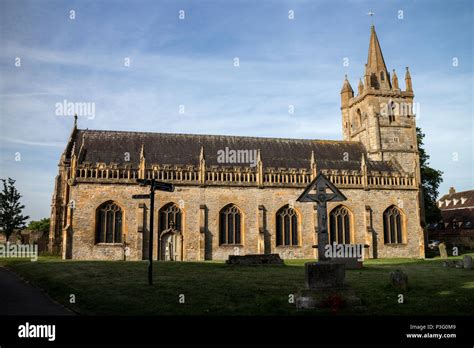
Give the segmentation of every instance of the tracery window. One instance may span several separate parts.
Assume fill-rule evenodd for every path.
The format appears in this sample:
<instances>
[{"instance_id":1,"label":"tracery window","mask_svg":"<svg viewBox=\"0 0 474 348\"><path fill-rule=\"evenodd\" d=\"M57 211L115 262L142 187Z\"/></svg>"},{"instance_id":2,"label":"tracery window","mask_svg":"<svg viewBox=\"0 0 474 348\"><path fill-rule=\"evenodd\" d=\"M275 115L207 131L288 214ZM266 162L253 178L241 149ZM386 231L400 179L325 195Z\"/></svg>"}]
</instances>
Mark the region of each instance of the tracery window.
<instances>
[{"instance_id":1,"label":"tracery window","mask_svg":"<svg viewBox=\"0 0 474 348\"><path fill-rule=\"evenodd\" d=\"M403 234L404 230L402 213L396 206L391 206L387 208L383 214L384 243L389 244L403 243Z\"/></svg>"},{"instance_id":2,"label":"tracery window","mask_svg":"<svg viewBox=\"0 0 474 348\"><path fill-rule=\"evenodd\" d=\"M276 217L276 246L295 246L299 245L298 226L298 216L295 210L288 205L287 205L278 210Z\"/></svg>"},{"instance_id":3,"label":"tracery window","mask_svg":"<svg viewBox=\"0 0 474 348\"><path fill-rule=\"evenodd\" d=\"M97 208L96 231L96 243L122 243L122 224L123 214L122 209L115 203L110 201L104 203Z\"/></svg>"},{"instance_id":4,"label":"tracery window","mask_svg":"<svg viewBox=\"0 0 474 348\"><path fill-rule=\"evenodd\" d=\"M351 228L350 213L348 209L341 205L334 208L330 213L329 229L330 231L329 236L329 240L330 244L334 243L341 244L351 244Z\"/></svg>"},{"instance_id":5,"label":"tracery window","mask_svg":"<svg viewBox=\"0 0 474 348\"><path fill-rule=\"evenodd\" d=\"M169 203L160 209L159 214L159 231L160 233L171 228L177 231L181 231L182 219L182 212L180 208L174 203Z\"/></svg>"},{"instance_id":6,"label":"tracery window","mask_svg":"<svg viewBox=\"0 0 474 348\"><path fill-rule=\"evenodd\" d=\"M242 244L242 215L238 207L233 204L229 204L222 209L219 214L220 223L219 226L219 244L223 245Z\"/></svg>"}]
</instances>

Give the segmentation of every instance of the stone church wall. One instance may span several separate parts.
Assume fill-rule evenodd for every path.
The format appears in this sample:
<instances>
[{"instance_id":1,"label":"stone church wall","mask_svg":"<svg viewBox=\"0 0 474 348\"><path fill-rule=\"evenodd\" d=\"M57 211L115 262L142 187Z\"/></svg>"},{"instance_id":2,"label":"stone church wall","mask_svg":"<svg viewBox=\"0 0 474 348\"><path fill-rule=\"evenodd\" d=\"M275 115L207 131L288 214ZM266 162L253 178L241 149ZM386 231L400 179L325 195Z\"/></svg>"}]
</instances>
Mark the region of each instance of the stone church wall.
<instances>
[{"instance_id":1,"label":"stone church wall","mask_svg":"<svg viewBox=\"0 0 474 348\"><path fill-rule=\"evenodd\" d=\"M303 189L289 188L222 187L176 186L175 193L156 192L154 250L157 259L157 240L158 210L166 204L174 201L183 211L183 260L192 261L211 259L216 260L225 260L229 255L246 254L278 253L283 259L300 258L311 259L316 257L316 249L311 247L317 243L315 230L316 212L312 204L295 202ZM352 212L351 223L353 232L352 243L369 244L366 257L423 257L423 237L418 215L418 199L416 190L375 190L347 189L342 191L348 199L343 204ZM132 195L146 193L146 189L137 185L79 183L71 187L71 198L74 202L75 207L72 214L72 258L86 260L124 260L124 249L122 244L95 244L95 230L96 210L102 203L111 200L117 203L123 210L123 233L130 249L129 260L142 260L142 250L143 230L147 230L148 216L140 206L148 205L148 201L131 199ZM241 246L219 246L219 211L230 202L237 205L243 213L243 241ZM298 219L300 238L300 246L276 247L275 237L276 212L286 204L293 205L299 215ZM402 209L406 234L403 244L385 245L383 241L383 211L392 204ZM201 210L205 204L206 217L205 229L201 231L203 224ZM335 207L337 203L328 203L328 212ZM377 240L375 249L372 241ZM264 219L260 219L260 214L264 214Z\"/></svg>"}]
</instances>

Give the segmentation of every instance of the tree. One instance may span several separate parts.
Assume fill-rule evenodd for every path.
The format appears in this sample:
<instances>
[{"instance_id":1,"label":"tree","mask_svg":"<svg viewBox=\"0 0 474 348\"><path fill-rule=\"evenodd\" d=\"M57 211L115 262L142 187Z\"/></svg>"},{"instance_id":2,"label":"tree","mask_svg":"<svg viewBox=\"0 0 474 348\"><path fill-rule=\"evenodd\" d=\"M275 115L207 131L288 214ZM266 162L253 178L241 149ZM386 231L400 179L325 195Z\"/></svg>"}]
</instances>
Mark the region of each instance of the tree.
<instances>
[{"instance_id":1,"label":"tree","mask_svg":"<svg viewBox=\"0 0 474 348\"><path fill-rule=\"evenodd\" d=\"M418 126L416 129L417 133L417 139L420 161L421 181L423 192L425 215L425 219L426 223L433 223L441 221L441 213L436 203L439 192L438 191L439 186L443 180L442 177L443 172L430 167L429 164L429 160L430 156L428 155L423 147L423 140L425 135Z\"/></svg>"},{"instance_id":2,"label":"tree","mask_svg":"<svg viewBox=\"0 0 474 348\"><path fill-rule=\"evenodd\" d=\"M30 217L22 215L22 211L26 207L20 203L20 198L22 197L15 187L15 180L8 178L7 180L1 179L3 183L3 189L0 193L0 226L8 241L12 233L13 233L17 230L25 228L25 221Z\"/></svg>"},{"instance_id":3,"label":"tree","mask_svg":"<svg viewBox=\"0 0 474 348\"><path fill-rule=\"evenodd\" d=\"M50 226L50 219L48 218L44 218L38 221L31 221L28 226L27 229L31 231L40 231L44 233L45 232L49 232Z\"/></svg>"}]
</instances>

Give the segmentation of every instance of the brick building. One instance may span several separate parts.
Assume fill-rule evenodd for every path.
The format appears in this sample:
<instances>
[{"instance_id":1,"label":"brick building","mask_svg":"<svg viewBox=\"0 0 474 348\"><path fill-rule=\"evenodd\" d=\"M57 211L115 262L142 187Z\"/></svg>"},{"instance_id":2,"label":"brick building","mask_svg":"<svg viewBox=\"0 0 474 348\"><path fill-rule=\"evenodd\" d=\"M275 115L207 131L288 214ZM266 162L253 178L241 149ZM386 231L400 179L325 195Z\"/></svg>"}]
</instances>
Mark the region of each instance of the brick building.
<instances>
[{"instance_id":1,"label":"brick building","mask_svg":"<svg viewBox=\"0 0 474 348\"><path fill-rule=\"evenodd\" d=\"M443 195L437 202L439 209L441 210L442 220L437 223L428 224L428 238L431 240L437 240L442 241L450 245L455 245L470 249L474 249L474 190L460 192L456 192L452 186L447 194Z\"/></svg>"}]
</instances>

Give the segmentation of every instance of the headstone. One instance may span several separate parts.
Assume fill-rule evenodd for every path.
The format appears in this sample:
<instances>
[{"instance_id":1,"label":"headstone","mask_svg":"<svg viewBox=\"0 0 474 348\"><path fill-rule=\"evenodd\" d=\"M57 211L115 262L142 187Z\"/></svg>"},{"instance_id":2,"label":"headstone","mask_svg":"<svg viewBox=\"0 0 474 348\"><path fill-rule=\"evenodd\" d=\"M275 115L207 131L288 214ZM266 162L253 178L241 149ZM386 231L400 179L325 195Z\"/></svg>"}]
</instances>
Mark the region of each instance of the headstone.
<instances>
[{"instance_id":1,"label":"headstone","mask_svg":"<svg viewBox=\"0 0 474 348\"><path fill-rule=\"evenodd\" d=\"M472 257L468 255L464 255L463 260L463 266L466 270L467 269L471 270L472 268L473 261Z\"/></svg>"},{"instance_id":2,"label":"headstone","mask_svg":"<svg viewBox=\"0 0 474 348\"><path fill-rule=\"evenodd\" d=\"M408 277L403 271L399 270L395 270L395 271L390 273L390 277L391 285L397 289L404 291L408 291Z\"/></svg>"},{"instance_id":3,"label":"headstone","mask_svg":"<svg viewBox=\"0 0 474 348\"><path fill-rule=\"evenodd\" d=\"M446 245L443 241L442 243L440 243L438 247L440 252L440 257L443 259L447 259L448 257L446 249Z\"/></svg>"},{"instance_id":4,"label":"headstone","mask_svg":"<svg viewBox=\"0 0 474 348\"><path fill-rule=\"evenodd\" d=\"M453 261L445 260L447 261L443 261L443 267L447 268L452 267L454 267L454 265Z\"/></svg>"},{"instance_id":5,"label":"headstone","mask_svg":"<svg viewBox=\"0 0 474 348\"><path fill-rule=\"evenodd\" d=\"M464 258L463 260L449 260L443 261L443 267L450 268L456 268L461 269L466 268L470 269L469 266L469 261L470 260L466 259L466 264ZM472 257L470 267L472 268Z\"/></svg>"},{"instance_id":6,"label":"headstone","mask_svg":"<svg viewBox=\"0 0 474 348\"><path fill-rule=\"evenodd\" d=\"M463 255L465 256L462 259L463 265L465 269L472 269L472 256L467 255Z\"/></svg>"},{"instance_id":7,"label":"headstone","mask_svg":"<svg viewBox=\"0 0 474 348\"><path fill-rule=\"evenodd\" d=\"M305 264L306 286L309 289L319 289L336 288L340 288L344 287L345 283L345 266L343 263L327 262L310 262Z\"/></svg>"},{"instance_id":8,"label":"headstone","mask_svg":"<svg viewBox=\"0 0 474 348\"><path fill-rule=\"evenodd\" d=\"M232 265L283 265L283 261L278 254L250 254L248 255L230 255L226 263Z\"/></svg>"}]
</instances>

